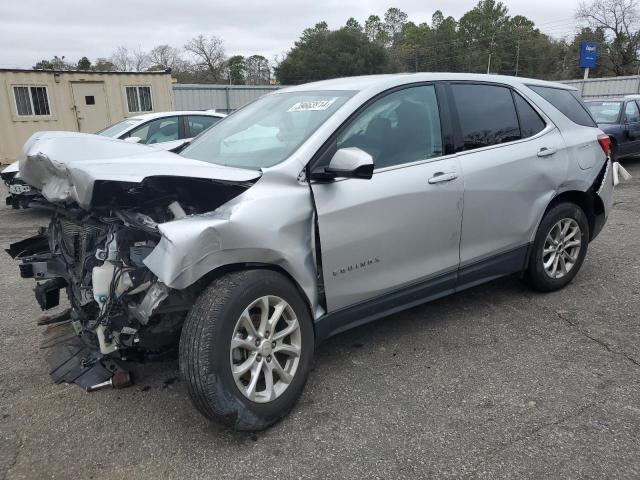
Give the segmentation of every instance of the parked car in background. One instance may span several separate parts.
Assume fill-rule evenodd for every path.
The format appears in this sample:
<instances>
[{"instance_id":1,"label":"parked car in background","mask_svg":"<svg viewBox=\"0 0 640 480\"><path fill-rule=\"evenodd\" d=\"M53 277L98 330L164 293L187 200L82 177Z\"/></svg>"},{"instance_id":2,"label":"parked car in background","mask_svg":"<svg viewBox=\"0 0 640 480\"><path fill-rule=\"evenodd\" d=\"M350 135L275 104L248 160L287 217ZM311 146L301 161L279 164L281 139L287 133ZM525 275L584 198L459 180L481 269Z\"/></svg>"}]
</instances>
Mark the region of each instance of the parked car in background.
<instances>
[{"instance_id":1,"label":"parked car in background","mask_svg":"<svg viewBox=\"0 0 640 480\"><path fill-rule=\"evenodd\" d=\"M58 306L60 291L69 295L71 308L40 322L59 325L49 331L58 340L51 348L49 370L55 382L73 382L89 389L129 384L127 360L157 356L179 344L179 366L188 393L202 415L242 430L262 430L287 414L299 398L311 369L315 346L323 339L362 324L505 275L517 274L538 291L556 291L567 285L581 269L589 244L603 228L613 201L613 169L609 156L609 137L598 128L572 87L538 80L490 75L417 73L336 79L286 88L261 97L196 138L179 155L111 141L112 153L95 135L84 139L80 150L77 139L44 137L26 146L20 167L25 181L39 189L53 214L48 228L10 246L8 253L19 260L21 276L41 281L34 291L42 310Z\"/></svg>"},{"instance_id":2,"label":"parked car in background","mask_svg":"<svg viewBox=\"0 0 640 480\"><path fill-rule=\"evenodd\" d=\"M120 139L133 143L138 143L169 151L177 151L193 138L226 116L225 114L212 111L174 111L168 112L150 113L129 117L98 132L97 135ZM6 199L6 204L16 208L26 208L33 196L37 194L29 185L22 181L18 172L18 162L15 162L1 171L0 176L8 187L9 195Z\"/></svg>"},{"instance_id":3,"label":"parked car in background","mask_svg":"<svg viewBox=\"0 0 640 480\"><path fill-rule=\"evenodd\" d=\"M584 101L597 124L611 139L611 155L614 160L640 154L640 95L631 95L623 97Z\"/></svg>"}]
</instances>

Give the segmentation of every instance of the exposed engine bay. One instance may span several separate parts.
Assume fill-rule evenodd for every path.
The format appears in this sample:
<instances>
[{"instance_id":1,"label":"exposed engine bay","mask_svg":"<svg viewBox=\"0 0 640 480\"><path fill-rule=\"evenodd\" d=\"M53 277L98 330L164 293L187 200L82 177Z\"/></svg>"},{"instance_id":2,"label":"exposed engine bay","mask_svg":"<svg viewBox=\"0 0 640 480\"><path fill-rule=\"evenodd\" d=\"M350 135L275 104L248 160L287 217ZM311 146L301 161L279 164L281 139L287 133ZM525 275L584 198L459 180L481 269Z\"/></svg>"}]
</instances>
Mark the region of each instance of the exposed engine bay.
<instances>
[{"instance_id":1,"label":"exposed engine bay","mask_svg":"<svg viewBox=\"0 0 640 480\"><path fill-rule=\"evenodd\" d=\"M159 224L214 210L247 189L250 184L228 183L215 180L180 177L151 177L140 183L116 182L95 182L92 205L88 210L72 204L61 206L42 198L32 203L32 207L50 210L51 222L34 236L11 245L7 252L13 257L21 260L20 271L22 277L36 279L35 296L43 311L59 306L61 293L67 295L70 307L57 315L41 317L38 324L48 326L43 346L50 350L48 356L50 371L54 381L76 383L89 391L104 386L125 386L131 383L126 361L143 361L166 357L176 351L182 323L201 287L197 282L188 288L175 290L162 283L144 263L145 258L152 252L160 240Z\"/></svg>"}]
</instances>

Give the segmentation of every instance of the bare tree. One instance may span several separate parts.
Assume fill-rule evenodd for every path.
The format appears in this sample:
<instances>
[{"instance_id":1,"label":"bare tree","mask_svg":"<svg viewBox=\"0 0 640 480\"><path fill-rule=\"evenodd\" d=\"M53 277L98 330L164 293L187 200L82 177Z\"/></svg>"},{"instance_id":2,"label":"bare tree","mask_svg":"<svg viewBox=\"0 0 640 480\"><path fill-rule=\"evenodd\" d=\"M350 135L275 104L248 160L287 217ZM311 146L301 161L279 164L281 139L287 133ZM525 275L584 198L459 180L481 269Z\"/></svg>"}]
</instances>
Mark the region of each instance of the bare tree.
<instances>
[{"instance_id":1,"label":"bare tree","mask_svg":"<svg viewBox=\"0 0 640 480\"><path fill-rule=\"evenodd\" d=\"M151 66L151 61L150 57L148 53L142 50L140 46L137 46L131 53L131 57L132 67L137 71L143 71L147 69Z\"/></svg>"},{"instance_id":2,"label":"bare tree","mask_svg":"<svg viewBox=\"0 0 640 480\"><path fill-rule=\"evenodd\" d=\"M217 82L222 81L224 77L225 59L225 54L222 40L215 36L205 37L201 34L189 41L184 47L186 51L192 54L196 61L196 67L204 73L208 81Z\"/></svg>"},{"instance_id":3,"label":"bare tree","mask_svg":"<svg viewBox=\"0 0 640 480\"><path fill-rule=\"evenodd\" d=\"M154 68L170 69L175 70L180 70L185 61L181 58L180 51L176 48L166 44L162 44L154 47L149 53L150 60Z\"/></svg>"},{"instance_id":4,"label":"bare tree","mask_svg":"<svg viewBox=\"0 0 640 480\"><path fill-rule=\"evenodd\" d=\"M638 9L638 0L594 0L589 3L581 2L576 13L577 18L586 22L595 30L601 30L610 41L608 45L609 54L613 69L616 75L623 75L631 73L638 59L638 49L640 45L640 33L638 29L640 22L640 17Z\"/></svg>"},{"instance_id":5,"label":"bare tree","mask_svg":"<svg viewBox=\"0 0 640 480\"><path fill-rule=\"evenodd\" d=\"M133 61L131 56L127 47L123 46L118 46L111 56L109 57L109 61L114 65L117 71L128 71L132 70L133 65Z\"/></svg>"}]
</instances>

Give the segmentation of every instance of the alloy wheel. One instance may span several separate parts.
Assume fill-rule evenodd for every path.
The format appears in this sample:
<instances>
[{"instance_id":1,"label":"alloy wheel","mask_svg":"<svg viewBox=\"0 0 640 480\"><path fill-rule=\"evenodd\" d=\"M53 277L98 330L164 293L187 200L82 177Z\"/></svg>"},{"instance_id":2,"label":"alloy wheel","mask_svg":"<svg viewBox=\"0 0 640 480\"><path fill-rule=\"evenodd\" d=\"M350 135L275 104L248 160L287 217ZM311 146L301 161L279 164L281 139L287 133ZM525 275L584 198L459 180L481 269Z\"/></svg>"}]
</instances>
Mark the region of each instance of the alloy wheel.
<instances>
[{"instance_id":1,"label":"alloy wheel","mask_svg":"<svg viewBox=\"0 0 640 480\"><path fill-rule=\"evenodd\" d=\"M230 360L232 374L238 388L247 399L258 403L266 403L274 400L283 394L291 383L299 367L302 340L299 322L292 307L282 298L270 295L258 298L245 308L237 322L231 339Z\"/></svg>"},{"instance_id":2,"label":"alloy wheel","mask_svg":"<svg viewBox=\"0 0 640 480\"><path fill-rule=\"evenodd\" d=\"M547 275L553 279L563 278L574 266L578 260L582 246L582 232L577 221L571 218L565 218L556 222L550 230L545 240L543 248L542 259L544 269Z\"/></svg>"}]
</instances>

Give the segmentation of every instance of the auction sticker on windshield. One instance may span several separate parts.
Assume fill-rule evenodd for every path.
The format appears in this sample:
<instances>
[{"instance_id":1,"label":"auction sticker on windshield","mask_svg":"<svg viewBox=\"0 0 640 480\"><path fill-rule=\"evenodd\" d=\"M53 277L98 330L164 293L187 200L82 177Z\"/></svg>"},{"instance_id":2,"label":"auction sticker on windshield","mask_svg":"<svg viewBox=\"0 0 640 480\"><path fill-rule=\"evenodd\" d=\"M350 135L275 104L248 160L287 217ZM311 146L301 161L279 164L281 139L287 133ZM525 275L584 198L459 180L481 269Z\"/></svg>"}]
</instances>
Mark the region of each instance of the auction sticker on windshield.
<instances>
[{"instance_id":1,"label":"auction sticker on windshield","mask_svg":"<svg viewBox=\"0 0 640 480\"><path fill-rule=\"evenodd\" d=\"M328 109L337 99L337 97L333 97L335 98L324 100L320 100L304 101L298 102L288 109L288 112L316 111L322 111Z\"/></svg>"}]
</instances>

